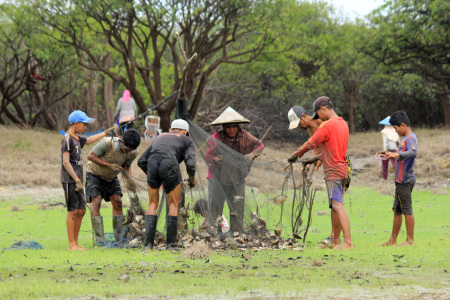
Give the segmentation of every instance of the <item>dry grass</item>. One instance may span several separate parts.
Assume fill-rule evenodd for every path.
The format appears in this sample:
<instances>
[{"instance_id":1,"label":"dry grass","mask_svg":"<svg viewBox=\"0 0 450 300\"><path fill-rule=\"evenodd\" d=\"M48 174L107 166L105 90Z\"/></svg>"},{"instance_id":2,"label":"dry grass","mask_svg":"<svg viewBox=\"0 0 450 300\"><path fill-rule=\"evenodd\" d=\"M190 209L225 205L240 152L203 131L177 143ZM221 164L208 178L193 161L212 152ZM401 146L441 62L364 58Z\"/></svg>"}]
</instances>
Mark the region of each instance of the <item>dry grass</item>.
<instances>
[{"instance_id":1,"label":"dry grass","mask_svg":"<svg viewBox=\"0 0 450 300\"><path fill-rule=\"evenodd\" d=\"M18 186L27 188L40 186L60 188L59 176L61 165L61 158L60 149L62 136L58 133L45 131L31 130L24 130L13 127L0 126L0 133L2 140L0 147L0 186ZM419 148L415 171L417 178L416 188L431 188L439 193L447 193L446 189L450 184L450 131L445 129L413 129L419 139ZM381 162L374 159L374 154L382 149L382 140L379 132L367 132L350 135L348 151L350 155L355 169L352 184L370 186L386 194L393 194L394 188L392 182L393 174L389 175L388 181L381 180ZM281 190L286 175L283 169L286 164L286 158L298 148L301 144L300 138L298 143L284 144L267 142L265 152L254 163L250 175L247 179L247 185L255 188L261 193L275 193ZM137 167L136 160L132 166L132 173L141 190L146 190L146 175ZM200 155L197 155L198 167L198 177L202 183L200 188L206 189L207 168ZM323 190L323 170L314 173L313 187ZM144 140L139 148L140 153L146 150L151 143ZM94 145L87 145L83 150L83 155L86 163L87 154ZM296 164L295 174L300 173L300 165ZM184 178L187 178L183 164L181 168ZM293 183L289 182L290 189Z\"/></svg>"},{"instance_id":2,"label":"dry grass","mask_svg":"<svg viewBox=\"0 0 450 300\"><path fill-rule=\"evenodd\" d=\"M22 210L19 206L15 205L13 205L10 210L12 212L22 211Z\"/></svg>"},{"instance_id":3,"label":"dry grass","mask_svg":"<svg viewBox=\"0 0 450 300\"><path fill-rule=\"evenodd\" d=\"M198 242L194 242L194 244L190 247L183 251L180 255L185 258L192 259L205 259L210 257L211 251L211 250L204 240L202 240Z\"/></svg>"}]
</instances>

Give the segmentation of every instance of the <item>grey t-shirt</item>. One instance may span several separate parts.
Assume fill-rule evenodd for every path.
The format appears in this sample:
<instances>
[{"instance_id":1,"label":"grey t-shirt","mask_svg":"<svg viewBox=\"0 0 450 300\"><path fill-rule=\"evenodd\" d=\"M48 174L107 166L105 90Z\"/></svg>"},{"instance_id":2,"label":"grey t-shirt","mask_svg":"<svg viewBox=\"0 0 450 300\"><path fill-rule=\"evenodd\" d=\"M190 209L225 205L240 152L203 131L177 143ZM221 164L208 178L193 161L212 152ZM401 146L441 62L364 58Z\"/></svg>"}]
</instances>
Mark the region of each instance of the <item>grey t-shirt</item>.
<instances>
[{"instance_id":1,"label":"grey t-shirt","mask_svg":"<svg viewBox=\"0 0 450 300\"><path fill-rule=\"evenodd\" d=\"M62 140L61 153L61 163L63 159L62 156L64 152L69 152L70 156L70 163L78 177L83 183L83 165L82 152L81 150L84 146L87 140L86 138L80 136L74 137L67 131ZM60 181L63 183L75 183L75 181L66 170L62 163L61 166Z\"/></svg>"}]
</instances>

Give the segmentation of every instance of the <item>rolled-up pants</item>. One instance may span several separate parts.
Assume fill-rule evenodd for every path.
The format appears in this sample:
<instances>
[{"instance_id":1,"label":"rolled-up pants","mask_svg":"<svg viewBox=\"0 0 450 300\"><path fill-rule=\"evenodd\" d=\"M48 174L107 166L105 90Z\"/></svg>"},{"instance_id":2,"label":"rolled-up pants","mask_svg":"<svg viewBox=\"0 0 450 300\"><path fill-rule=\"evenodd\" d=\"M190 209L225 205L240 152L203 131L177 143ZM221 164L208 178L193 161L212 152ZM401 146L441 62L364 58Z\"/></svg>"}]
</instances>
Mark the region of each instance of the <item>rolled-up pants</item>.
<instances>
[{"instance_id":1,"label":"rolled-up pants","mask_svg":"<svg viewBox=\"0 0 450 300\"><path fill-rule=\"evenodd\" d=\"M244 211L245 201L245 182L240 182L236 185L232 184L223 184L215 179L210 179L208 185L208 205L209 213L208 218L211 226L215 226L217 217L223 214L224 203L226 199L230 212L230 229L234 232L242 232L243 228ZM235 196L242 196L236 198Z\"/></svg>"}]
</instances>

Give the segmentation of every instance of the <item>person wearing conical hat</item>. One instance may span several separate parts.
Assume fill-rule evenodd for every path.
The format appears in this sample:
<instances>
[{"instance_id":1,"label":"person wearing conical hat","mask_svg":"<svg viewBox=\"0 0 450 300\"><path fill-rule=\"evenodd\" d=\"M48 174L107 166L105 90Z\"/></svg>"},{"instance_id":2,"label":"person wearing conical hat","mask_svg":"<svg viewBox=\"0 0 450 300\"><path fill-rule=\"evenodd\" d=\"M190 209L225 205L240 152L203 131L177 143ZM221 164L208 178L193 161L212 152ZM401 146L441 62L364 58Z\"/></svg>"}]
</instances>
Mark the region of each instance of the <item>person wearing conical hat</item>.
<instances>
[{"instance_id":1,"label":"person wearing conical hat","mask_svg":"<svg viewBox=\"0 0 450 300\"><path fill-rule=\"evenodd\" d=\"M400 141L399 137L393 126L389 123L390 117L389 116L379 122L380 125L384 125L384 129L381 132L382 137L383 141L383 151L394 152L398 152L398 149ZM386 181L388 176L389 160L382 160L382 176ZM390 160L395 170L395 160Z\"/></svg>"},{"instance_id":2,"label":"person wearing conical hat","mask_svg":"<svg viewBox=\"0 0 450 300\"><path fill-rule=\"evenodd\" d=\"M229 106L217 119L209 125L214 126L222 125L221 129L214 133L208 143L208 147L205 154L206 160L209 165L208 174L208 203L210 215L209 221L212 226L217 217L222 216L225 201L226 199L230 212L230 230L233 232L242 232L243 228L243 223L245 199L245 178L248 174L251 165L254 159L262 154L264 147L263 143L258 139L240 127L240 124L251 122ZM216 140L220 141L221 143L214 142Z\"/></svg>"}]
</instances>

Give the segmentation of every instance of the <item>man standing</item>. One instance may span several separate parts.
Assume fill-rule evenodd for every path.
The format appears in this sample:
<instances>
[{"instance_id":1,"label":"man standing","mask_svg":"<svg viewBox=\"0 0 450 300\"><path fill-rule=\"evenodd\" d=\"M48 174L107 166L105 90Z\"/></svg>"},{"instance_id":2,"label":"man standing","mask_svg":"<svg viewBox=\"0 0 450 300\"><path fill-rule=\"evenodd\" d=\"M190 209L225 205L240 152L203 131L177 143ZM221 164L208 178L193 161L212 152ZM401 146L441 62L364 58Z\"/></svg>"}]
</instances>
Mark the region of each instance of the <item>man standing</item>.
<instances>
[{"instance_id":1,"label":"man standing","mask_svg":"<svg viewBox=\"0 0 450 300\"><path fill-rule=\"evenodd\" d=\"M92 224L97 242L105 243L103 220L100 214L101 202L103 198L106 201L111 201L113 208L113 228L116 242L123 242L127 228L121 224L126 220L122 210L122 190L117 175L124 169L128 178L131 178L131 165L138 154L137 147L140 145L141 139L139 132L133 128L125 132L122 138L111 137L102 139L88 154L88 164L86 176L86 197L91 203ZM132 190L134 187L131 181L127 181L127 189Z\"/></svg>"},{"instance_id":2,"label":"man standing","mask_svg":"<svg viewBox=\"0 0 450 300\"><path fill-rule=\"evenodd\" d=\"M154 246L154 240L157 224L157 218L156 211L159 205L159 190L162 184L167 197L169 205L169 212L167 218L167 232L166 249L176 249L178 214L178 205L182 180L179 168L179 164L184 160L189 178L189 185L192 189L196 184L195 174L196 168L195 149L193 141L187 136L189 129L189 125L185 120L177 119L172 122L170 132L161 134L153 141L151 145L143 154L138 162L138 166L146 173L148 186L149 204L146 214L146 227L145 250L152 250Z\"/></svg>"},{"instance_id":3,"label":"man standing","mask_svg":"<svg viewBox=\"0 0 450 300\"><path fill-rule=\"evenodd\" d=\"M213 226L217 217L222 217L225 200L230 211L230 230L233 232L242 232L245 208L245 179L249 172L254 159L260 156L264 150L264 146L262 142L244 129L240 128L240 124L251 122L229 106L217 119L210 124L211 126L222 125L222 128L212 135L208 142L205 157L206 162L209 164L208 173L208 204L210 216L209 219L209 224Z\"/></svg>"},{"instance_id":4,"label":"man standing","mask_svg":"<svg viewBox=\"0 0 450 300\"><path fill-rule=\"evenodd\" d=\"M313 107L313 119L320 118L323 122L311 138L296 151L288 160L288 162L294 162L308 151L316 148L322 144L322 155L321 159L323 163L328 194L329 202L329 207L331 210L334 239L331 245L334 248L338 248L340 240L340 232L343 231L344 238L344 242L340 249L353 249L353 245L351 241L350 226L348 215L343 204L343 198L345 181L348 177L348 167L346 161L346 156L349 134L348 124L340 117L336 113L333 108L331 98L323 96L315 100Z\"/></svg>"}]
</instances>

